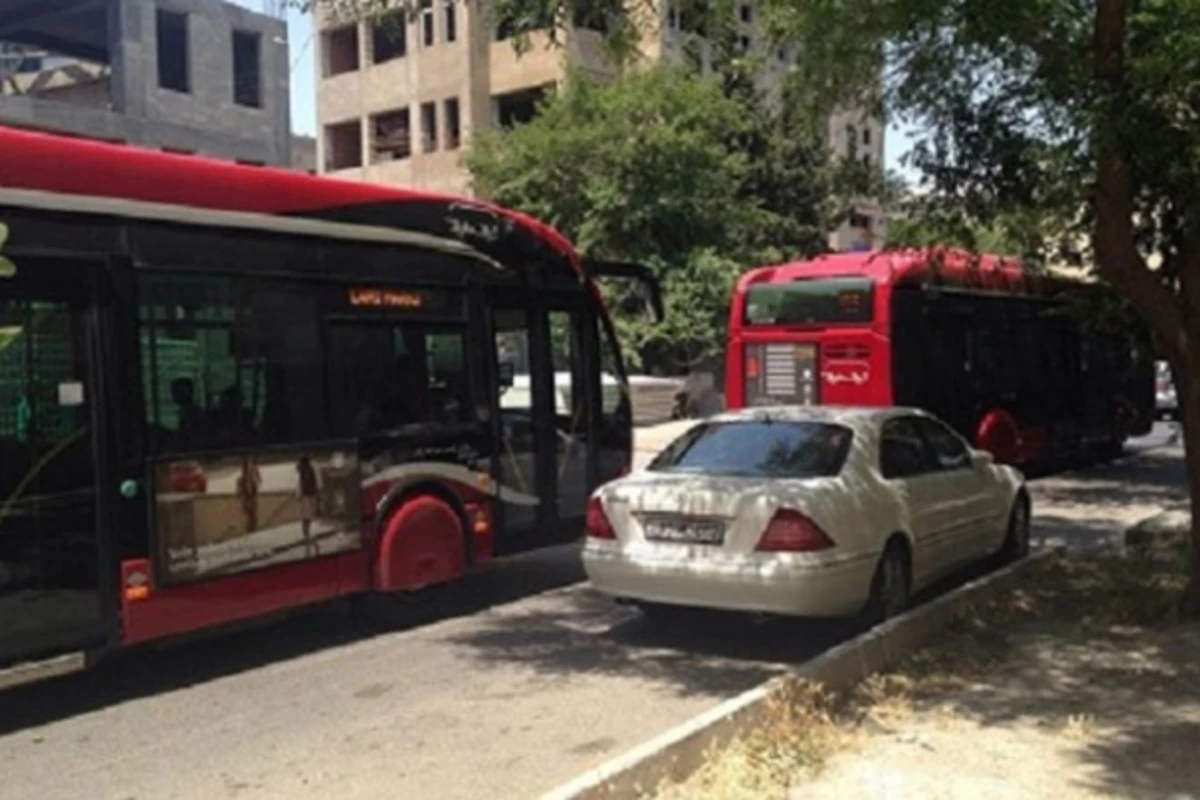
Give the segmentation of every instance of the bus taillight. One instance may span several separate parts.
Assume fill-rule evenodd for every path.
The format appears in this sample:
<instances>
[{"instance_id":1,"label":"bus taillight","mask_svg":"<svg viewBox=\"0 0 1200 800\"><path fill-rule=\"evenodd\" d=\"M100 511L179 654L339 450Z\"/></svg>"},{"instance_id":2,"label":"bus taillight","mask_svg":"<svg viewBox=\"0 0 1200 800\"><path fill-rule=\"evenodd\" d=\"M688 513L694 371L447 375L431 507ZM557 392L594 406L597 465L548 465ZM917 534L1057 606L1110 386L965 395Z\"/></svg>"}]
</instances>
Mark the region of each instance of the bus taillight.
<instances>
[{"instance_id":1,"label":"bus taillight","mask_svg":"<svg viewBox=\"0 0 1200 800\"><path fill-rule=\"evenodd\" d=\"M145 600L149 598L152 592L152 574L150 561L142 558L122 562L121 569L122 597L126 604Z\"/></svg>"}]
</instances>

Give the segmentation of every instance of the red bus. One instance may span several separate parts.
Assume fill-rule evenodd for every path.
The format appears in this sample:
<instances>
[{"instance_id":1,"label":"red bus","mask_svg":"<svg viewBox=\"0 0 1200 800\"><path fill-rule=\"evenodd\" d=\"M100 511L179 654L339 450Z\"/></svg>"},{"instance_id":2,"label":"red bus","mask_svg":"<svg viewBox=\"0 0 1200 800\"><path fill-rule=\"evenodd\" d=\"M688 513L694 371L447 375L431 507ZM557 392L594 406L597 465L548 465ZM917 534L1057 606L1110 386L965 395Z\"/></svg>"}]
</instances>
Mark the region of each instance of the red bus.
<instances>
[{"instance_id":1,"label":"red bus","mask_svg":"<svg viewBox=\"0 0 1200 800\"><path fill-rule=\"evenodd\" d=\"M755 269L742 276L733 295L726 362L726 404L730 407L800 403L922 406L950 422L971 442L1007 463L1022 464L1098 452L1118 453L1127 437L1148 432L1153 423L1154 389L1153 352L1144 326L1102 285L1026 273L1015 261L948 250L832 254L809 261Z\"/></svg>"},{"instance_id":2,"label":"red bus","mask_svg":"<svg viewBox=\"0 0 1200 800\"><path fill-rule=\"evenodd\" d=\"M643 268L583 259L552 229L519 214L472 201L0 128L0 482L0 685L84 665L108 650L349 595L406 592L453 580L503 555L579 537L591 489L630 468L633 417L620 350L594 279L609 274L639 281L656 314L662 312L656 284Z\"/></svg>"}]
</instances>

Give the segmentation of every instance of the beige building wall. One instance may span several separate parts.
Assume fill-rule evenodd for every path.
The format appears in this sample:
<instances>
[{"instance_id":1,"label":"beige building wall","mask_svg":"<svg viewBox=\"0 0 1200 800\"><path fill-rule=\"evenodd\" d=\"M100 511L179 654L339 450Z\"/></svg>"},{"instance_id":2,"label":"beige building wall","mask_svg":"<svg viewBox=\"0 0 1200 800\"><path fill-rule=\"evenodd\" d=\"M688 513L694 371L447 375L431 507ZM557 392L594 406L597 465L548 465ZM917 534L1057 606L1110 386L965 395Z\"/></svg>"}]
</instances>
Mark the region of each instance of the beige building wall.
<instances>
[{"instance_id":1,"label":"beige building wall","mask_svg":"<svg viewBox=\"0 0 1200 800\"><path fill-rule=\"evenodd\" d=\"M617 74L604 49L601 32L571 27L559 32L559 44L551 45L545 33L532 33L528 49L518 55L511 39L499 39L484 4L425 0L415 19L403 22L403 55L395 55L397 37L391 37L391 58L378 58L375 24L368 21L346 26L318 17L317 58L318 167L322 172L342 177L464 195L472 194L469 176L461 161L473 132L503 124L509 97L559 85L570 63L600 78ZM699 52L702 69L711 65L711 45L686 30L686 23L669 3L628 0L630 12L639 16L643 33L639 49L647 61L682 60L690 49ZM835 113L829 122L829 141L834 154L859 159L883 169L883 122L853 111ZM851 218L830 236L836 249L853 247L882 247L886 231L882 209L867 199L856 202ZM783 48L767 60L758 81L766 91L781 85L796 55ZM756 46L757 10L752 1L734 5L744 47ZM436 136L426 136L432 107ZM447 103L458 103L457 129ZM356 51L353 59L346 54L350 45ZM407 135L398 128L407 119Z\"/></svg>"}]
</instances>

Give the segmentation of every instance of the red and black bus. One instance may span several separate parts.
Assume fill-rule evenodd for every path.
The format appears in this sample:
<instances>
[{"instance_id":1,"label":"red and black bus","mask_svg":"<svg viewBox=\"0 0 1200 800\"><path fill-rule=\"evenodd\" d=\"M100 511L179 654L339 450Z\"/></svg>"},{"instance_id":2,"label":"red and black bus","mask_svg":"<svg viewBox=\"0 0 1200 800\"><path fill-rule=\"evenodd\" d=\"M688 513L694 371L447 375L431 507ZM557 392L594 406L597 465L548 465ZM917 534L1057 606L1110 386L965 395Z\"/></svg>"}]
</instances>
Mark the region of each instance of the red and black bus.
<instances>
[{"instance_id":1,"label":"red and black bus","mask_svg":"<svg viewBox=\"0 0 1200 800\"><path fill-rule=\"evenodd\" d=\"M1119 451L1127 437L1150 431L1154 405L1153 353L1147 331L1111 291L1101 285L1028 273L1016 261L949 250L830 254L810 261L758 268L741 276L733 296L727 353L726 400L728 407L804 403L918 406L942 416L978 447L989 450L1001 461L1017 464Z\"/></svg>"},{"instance_id":2,"label":"red and black bus","mask_svg":"<svg viewBox=\"0 0 1200 800\"><path fill-rule=\"evenodd\" d=\"M609 274L639 280L656 314L662 307L652 276L635 266L583 260L558 233L533 220L485 203L0 128L0 476L0 683L82 665L107 650L354 594L406 592L453 580L499 556L580 536L590 490L629 469L632 451L632 410L620 350L594 279Z\"/></svg>"}]
</instances>

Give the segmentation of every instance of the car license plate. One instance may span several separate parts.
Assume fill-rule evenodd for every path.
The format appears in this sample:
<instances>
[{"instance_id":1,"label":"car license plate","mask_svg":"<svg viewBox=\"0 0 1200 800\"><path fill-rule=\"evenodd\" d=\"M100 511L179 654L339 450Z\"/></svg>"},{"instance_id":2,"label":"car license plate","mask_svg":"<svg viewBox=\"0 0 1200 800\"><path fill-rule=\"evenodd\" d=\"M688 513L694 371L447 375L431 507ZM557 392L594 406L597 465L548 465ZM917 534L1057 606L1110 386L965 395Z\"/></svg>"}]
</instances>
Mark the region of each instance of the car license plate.
<instances>
[{"instance_id":1,"label":"car license plate","mask_svg":"<svg viewBox=\"0 0 1200 800\"><path fill-rule=\"evenodd\" d=\"M721 522L705 520L701 521L650 519L644 522L645 537L648 541L693 544L720 545L723 541L726 526Z\"/></svg>"}]
</instances>

